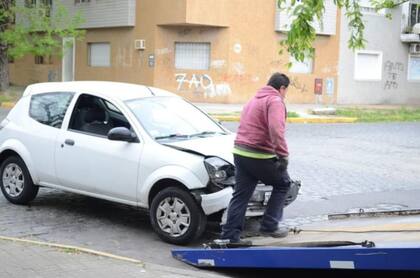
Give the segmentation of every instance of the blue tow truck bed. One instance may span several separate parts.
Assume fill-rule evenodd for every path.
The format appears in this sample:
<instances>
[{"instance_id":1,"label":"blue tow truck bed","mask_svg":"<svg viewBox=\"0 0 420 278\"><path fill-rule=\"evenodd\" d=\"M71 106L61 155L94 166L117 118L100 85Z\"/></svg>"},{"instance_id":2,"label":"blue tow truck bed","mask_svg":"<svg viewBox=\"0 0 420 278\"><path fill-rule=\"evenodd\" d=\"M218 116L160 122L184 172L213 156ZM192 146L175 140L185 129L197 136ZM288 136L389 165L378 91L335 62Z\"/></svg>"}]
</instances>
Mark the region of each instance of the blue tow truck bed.
<instances>
[{"instance_id":1,"label":"blue tow truck bed","mask_svg":"<svg viewBox=\"0 0 420 278\"><path fill-rule=\"evenodd\" d=\"M222 245L218 246L210 245L200 248L177 248L172 250L173 257L196 267L215 268L256 268L279 269L341 269L374 270L420 271L420 217L416 215L394 216L337 220L305 226L293 232L287 237L282 239L266 238L259 237L249 238L252 242L252 246L234 248Z\"/></svg>"}]
</instances>

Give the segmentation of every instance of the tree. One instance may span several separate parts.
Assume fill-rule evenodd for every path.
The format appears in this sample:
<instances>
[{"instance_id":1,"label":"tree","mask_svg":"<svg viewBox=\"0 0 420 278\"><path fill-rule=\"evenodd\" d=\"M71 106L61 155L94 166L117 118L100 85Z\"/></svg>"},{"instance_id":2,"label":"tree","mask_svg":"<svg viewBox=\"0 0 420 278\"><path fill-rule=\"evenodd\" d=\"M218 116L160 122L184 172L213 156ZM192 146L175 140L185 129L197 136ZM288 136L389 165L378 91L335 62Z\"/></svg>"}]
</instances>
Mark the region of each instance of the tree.
<instances>
[{"instance_id":1,"label":"tree","mask_svg":"<svg viewBox=\"0 0 420 278\"><path fill-rule=\"evenodd\" d=\"M58 1L54 1L54 10L52 6L53 0L25 1L25 6L20 6L16 5L14 0L2 0L0 4L0 91L8 88L9 84L9 72L8 63L9 59L18 59L28 54L40 56L62 55L63 48L62 39L66 37L73 37L79 39L84 36L84 31L79 29L82 19L79 13L74 16L70 16L66 8L59 4Z\"/></svg>"},{"instance_id":2,"label":"tree","mask_svg":"<svg viewBox=\"0 0 420 278\"><path fill-rule=\"evenodd\" d=\"M308 56L313 57L315 51L313 44L316 38L316 33L315 28L310 24L316 20L321 21L325 9L323 0L290 0L289 8L285 5L287 0L277 0L277 4L280 9L286 9L292 14L293 18L290 28L285 39L280 42L282 49L286 49L296 60L303 61ZM334 0L334 3L338 8L345 9L345 14L349 21L349 28L351 35L348 43L348 47L353 50L363 48L366 42L364 38L364 24L362 18L363 16L360 9L359 0ZM371 4L377 11L383 9L391 9L409 1L407 0L398 1L391 0L370 0ZM390 18L391 16L388 12L387 17Z\"/></svg>"}]
</instances>

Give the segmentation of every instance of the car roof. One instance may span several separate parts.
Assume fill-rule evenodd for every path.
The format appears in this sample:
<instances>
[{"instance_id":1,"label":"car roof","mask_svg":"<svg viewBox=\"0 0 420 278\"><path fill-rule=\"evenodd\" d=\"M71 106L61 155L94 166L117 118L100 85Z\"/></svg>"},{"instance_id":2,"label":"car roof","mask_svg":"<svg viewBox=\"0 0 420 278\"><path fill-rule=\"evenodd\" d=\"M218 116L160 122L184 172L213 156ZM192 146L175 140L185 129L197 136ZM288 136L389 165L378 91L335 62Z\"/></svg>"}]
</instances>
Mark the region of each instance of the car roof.
<instances>
[{"instance_id":1,"label":"car roof","mask_svg":"<svg viewBox=\"0 0 420 278\"><path fill-rule=\"evenodd\" d=\"M32 84L27 87L23 96L51 92L72 92L89 93L112 98L117 98L124 101L132 99L156 96L177 96L177 95L161 89L135 84L119 82L101 81L73 81L69 82L49 82Z\"/></svg>"}]
</instances>

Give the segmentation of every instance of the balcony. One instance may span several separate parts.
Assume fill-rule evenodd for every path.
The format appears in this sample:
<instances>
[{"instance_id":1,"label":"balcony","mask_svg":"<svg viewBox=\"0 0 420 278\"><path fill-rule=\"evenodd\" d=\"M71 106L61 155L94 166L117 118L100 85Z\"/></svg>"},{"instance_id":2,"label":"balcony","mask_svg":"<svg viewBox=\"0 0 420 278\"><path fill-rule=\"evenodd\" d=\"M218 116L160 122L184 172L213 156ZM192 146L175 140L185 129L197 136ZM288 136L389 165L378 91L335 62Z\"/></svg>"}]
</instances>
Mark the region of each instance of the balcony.
<instances>
[{"instance_id":1,"label":"balcony","mask_svg":"<svg viewBox=\"0 0 420 278\"><path fill-rule=\"evenodd\" d=\"M74 14L79 11L84 19L84 22L81 26L81 28L96 28L119 27L135 27L136 0L120 0L116 1L112 0L103 0L99 1L81 0L77 1L73 0L65 0L60 3L67 8L70 14Z\"/></svg>"},{"instance_id":2,"label":"balcony","mask_svg":"<svg viewBox=\"0 0 420 278\"><path fill-rule=\"evenodd\" d=\"M402 42L409 43L420 43L420 0L412 0L407 2L402 5L402 32L400 38Z\"/></svg>"},{"instance_id":3,"label":"balcony","mask_svg":"<svg viewBox=\"0 0 420 278\"><path fill-rule=\"evenodd\" d=\"M199 26L222 27L226 27L229 25L226 12L228 0L178 0L174 1L162 0L156 0L156 7L157 11L156 13L158 25L177 26Z\"/></svg>"},{"instance_id":4,"label":"balcony","mask_svg":"<svg viewBox=\"0 0 420 278\"><path fill-rule=\"evenodd\" d=\"M400 36L401 42L408 43L420 43L420 34L409 33L407 34L401 34L401 38Z\"/></svg>"}]
</instances>

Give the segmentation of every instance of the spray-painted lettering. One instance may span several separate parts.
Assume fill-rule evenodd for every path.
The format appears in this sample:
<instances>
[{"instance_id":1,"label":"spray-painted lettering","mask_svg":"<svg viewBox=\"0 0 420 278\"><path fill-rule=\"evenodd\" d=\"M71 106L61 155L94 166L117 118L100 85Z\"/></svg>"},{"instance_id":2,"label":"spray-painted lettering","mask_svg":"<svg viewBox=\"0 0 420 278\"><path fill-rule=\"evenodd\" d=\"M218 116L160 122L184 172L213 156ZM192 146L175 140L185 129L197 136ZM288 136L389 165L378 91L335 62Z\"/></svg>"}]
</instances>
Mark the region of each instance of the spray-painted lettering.
<instances>
[{"instance_id":1,"label":"spray-painted lettering","mask_svg":"<svg viewBox=\"0 0 420 278\"><path fill-rule=\"evenodd\" d=\"M294 88L301 93L303 93L307 92L306 84L302 83L297 77L292 77L290 81L290 86Z\"/></svg>"},{"instance_id":2,"label":"spray-painted lettering","mask_svg":"<svg viewBox=\"0 0 420 278\"><path fill-rule=\"evenodd\" d=\"M210 75L204 74L192 74L190 78L186 73L175 73L175 79L178 84L177 91L187 91L200 92L204 93L204 97L208 97L225 96L231 94L231 90L230 85L226 83L214 84L213 80Z\"/></svg>"},{"instance_id":3,"label":"spray-painted lettering","mask_svg":"<svg viewBox=\"0 0 420 278\"><path fill-rule=\"evenodd\" d=\"M401 75L404 71L404 64L400 62L394 62L389 60L384 64L385 78L384 90L393 90L398 89L399 85L399 80Z\"/></svg>"}]
</instances>

